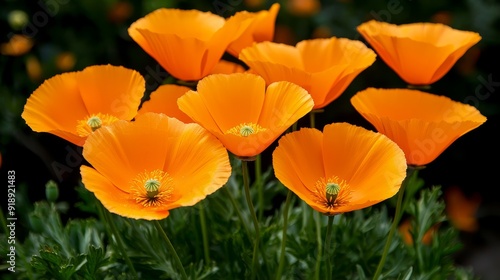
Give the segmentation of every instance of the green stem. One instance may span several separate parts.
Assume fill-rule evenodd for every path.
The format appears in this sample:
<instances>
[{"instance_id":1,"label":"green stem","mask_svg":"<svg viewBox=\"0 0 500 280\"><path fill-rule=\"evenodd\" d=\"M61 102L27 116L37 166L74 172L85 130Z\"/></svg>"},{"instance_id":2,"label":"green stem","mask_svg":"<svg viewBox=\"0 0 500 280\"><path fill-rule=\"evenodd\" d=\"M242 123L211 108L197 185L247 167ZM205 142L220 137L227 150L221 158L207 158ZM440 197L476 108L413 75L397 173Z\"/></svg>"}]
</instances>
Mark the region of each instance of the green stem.
<instances>
[{"instance_id":1,"label":"green stem","mask_svg":"<svg viewBox=\"0 0 500 280\"><path fill-rule=\"evenodd\" d=\"M402 183L402 184L398 193L396 208L394 218L389 232L387 238L383 251L382 255L380 260L376 271L372 279L374 280L378 280L382 271L391 243L404 209L403 210L402 203L405 189L415 169L409 167L407 170L407 175Z\"/></svg>"},{"instance_id":2,"label":"green stem","mask_svg":"<svg viewBox=\"0 0 500 280\"><path fill-rule=\"evenodd\" d=\"M312 111L309 113L310 121L310 126L311 128L315 128L315 113L316 112Z\"/></svg>"},{"instance_id":3,"label":"green stem","mask_svg":"<svg viewBox=\"0 0 500 280\"><path fill-rule=\"evenodd\" d=\"M286 241L287 237L287 235L288 213L292 196L292 192L288 191L283 212L283 228L281 248L279 264L278 270L276 276L276 280L280 280L281 278L284 266L285 258Z\"/></svg>"},{"instance_id":4,"label":"green stem","mask_svg":"<svg viewBox=\"0 0 500 280\"><path fill-rule=\"evenodd\" d=\"M260 154L256 156L255 167L255 177L258 193L258 207L257 212L258 210L258 221L262 220L264 207L264 189L263 184L261 181L262 173L261 169L262 167L261 160L261 156Z\"/></svg>"},{"instance_id":5,"label":"green stem","mask_svg":"<svg viewBox=\"0 0 500 280\"><path fill-rule=\"evenodd\" d=\"M327 280L331 280L332 279L331 258L332 254L331 245L332 227L334 216L332 215L328 217L328 222L326 235L325 248L326 274L327 272L326 278Z\"/></svg>"},{"instance_id":6,"label":"green stem","mask_svg":"<svg viewBox=\"0 0 500 280\"><path fill-rule=\"evenodd\" d=\"M242 214L235 200L227 186L222 188L225 189L227 195L230 200L232 205L235 210L240 221L249 239L252 240L252 237L245 221L243 218Z\"/></svg>"},{"instance_id":7,"label":"green stem","mask_svg":"<svg viewBox=\"0 0 500 280\"><path fill-rule=\"evenodd\" d=\"M203 244L204 252L205 263L208 265L211 261L209 253L208 236L208 234L206 224L206 218L205 213L202 202L199 205L199 211L200 223L201 227Z\"/></svg>"},{"instance_id":8,"label":"green stem","mask_svg":"<svg viewBox=\"0 0 500 280\"><path fill-rule=\"evenodd\" d=\"M129 267L131 271L133 276L135 279L139 279L134 267L129 257L128 256L124 246L123 242L114 222L113 218L110 212L105 209L102 209L108 224L110 225L110 228L112 233L115 237L117 247L125 261ZM100 207L103 207L99 202Z\"/></svg>"},{"instance_id":9,"label":"green stem","mask_svg":"<svg viewBox=\"0 0 500 280\"><path fill-rule=\"evenodd\" d=\"M242 160L242 172L245 191L246 196L246 200L251 214L255 229L255 238L253 255L252 260L252 264L251 279L255 279L255 273L257 269L257 253L259 246L260 238L259 223L257 218L255 212L250 193L249 185L249 178L248 165L247 161Z\"/></svg>"},{"instance_id":10,"label":"green stem","mask_svg":"<svg viewBox=\"0 0 500 280\"><path fill-rule=\"evenodd\" d=\"M315 279L318 280L320 279L320 266L322 257L323 245L321 235L321 219L320 219L322 214L316 211L315 210L316 216L315 222L316 224L316 236L318 248L318 254L315 269Z\"/></svg>"},{"instance_id":11,"label":"green stem","mask_svg":"<svg viewBox=\"0 0 500 280\"><path fill-rule=\"evenodd\" d=\"M188 278L181 261L180 260L178 255L170 240L163 229L158 220L154 220L153 223L157 230L163 238L167 246L167 248L172 256L174 260L175 264L178 268L180 272L183 279L187 280Z\"/></svg>"}]
</instances>

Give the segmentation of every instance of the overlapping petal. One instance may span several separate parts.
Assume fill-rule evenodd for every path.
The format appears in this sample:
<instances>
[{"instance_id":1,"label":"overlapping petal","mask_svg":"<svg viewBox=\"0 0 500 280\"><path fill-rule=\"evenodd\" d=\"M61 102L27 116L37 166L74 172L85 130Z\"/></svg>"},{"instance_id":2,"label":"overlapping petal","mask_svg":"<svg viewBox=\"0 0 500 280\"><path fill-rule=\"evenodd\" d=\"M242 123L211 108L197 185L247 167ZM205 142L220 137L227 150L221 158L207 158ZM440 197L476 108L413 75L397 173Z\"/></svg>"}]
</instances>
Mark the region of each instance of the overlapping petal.
<instances>
[{"instance_id":1,"label":"overlapping petal","mask_svg":"<svg viewBox=\"0 0 500 280\"><path fill-rule=\"evenodd\" d=\"M262 42L246 48L241 52L239 58L247 64L253 72L259 74L265 79L267 84L277 81L289 81L302 87L310 93L315 103L314 109L323 108L340 96L359 73L371 65L375 60L376 56L374 52L359 41L333 37L333 38L304 40L293 46L271 42Z\"/></svg>"},{"instance_id":2,"label":"overlapping petal","mask_svg":"<svg viewBox=\"0 0 500 280\"><path fill-rule=\"evenodd\" d=\"M467 50L481 40L481 36L475 32L458 30L439 23L415 23L398 25L371 20L358 26L357 29L389 67L390 67L407 83L413 85L429 85L441 79Z\"/></svg>"},{"instance_id":3,"label":"overlapping petal","mask_svg":"<svg viewBox=\"0 0 500 280\"><path fill-rule=\"evenodd\" d=\"M242 33L251 22L251 15L247 13L238 13L227 20L209 12L203 12L196 10L186 10L161 8L154 11L131 24L128 30L130 36L136 42L170 74L177 78L185 81L198 80L209 74L221 58L230 43Z\"/></svg>"},{"instance_id":4,"label":"overlapping petal","mask_svg":"<svg viewBox=\"0 0 500 280\"><path fill-rule=\"evenodd\" d=\"M193 205L221 187L227 182L231 172L227 151L217 139L197 124L186 124L174 118L170 118L163 114L151 113L145 113L138 116L134 122L119 121L109 126L99 129L89 137L83 148L83 156L93 167L82 166L81 170L83 182L86 188L93 192L109 211L127 217L138 219L162 219L169 215L169 210L177 207ZM157 193L148 197L143 185L137 183L142 178L148 178L152 174L163 174L166 179L160 182L166 186L161 186Z\"/></svg>"},{"instance_id":5,"label":"overlapping petal","mask_svg":"<svg viewBox=\"0 0 500 280\"><path fill-rule=\"evenodd\" d=\"M422 166L431 162L436 158L459 137L481 125L487 120L477 109L469 105L460 103L443 96L439 96L412 89L381 89L369 88L357 93L351 100L352 106L380 132L386 135L400 146L404 150L408 165Z\"/></svg>"},{"instance_id":6,"label":"overlapping petal","mask_svg":"<svg viewBox=\"0 0 500 280\"><path fill-rule=\"evenodd\" d=\"M406 164L403 151L392 141L385 136L347 123L334 123L324 127L323 133L317 129L306 128L287 134L280 139L278 146L273 153L273 165L276 177L288 188L317 211L329 215L333 215L356 210L373 205L391 197L397 193L406 174ZM326 194L327 184L336 184L341 188L335 201L328 201Z\"/></svg>"},{"instance_id":7,"label":"overlapping petal","mask_svg":"<svg viewBox=\"0 0 500 280\"><path fill-rule=\"evenodd\" d=\"M82 146L87 136L78 131L79 122L84 121L91 116L97 114L105 115L112 119L118 119L131 120L136 114L145 89L145 82L142 76L136 71L119 66L105 65L98 65L88 67L81 71L60 74L48 79L34 91L27 101L22 116L31 129L38 132L49 132L73 143Z\"/></svg>"},{"instance_id":8,"label":"overlapping petal","mask_svg":"<svg viewBox=\"0 0 500 280\"><path fill-rule=\"evenodd\" d=\"M138 112L138 115L150 112L158 113L162 113L170 117L173 117L185 123L191 123L194 121L177 107L177 99L183 95L191 89L184 86L170 84L160 86L154 91L150 94L150 99L144 102Z\"/></svg>"},{"instance_id":9,"label":"overlapping petal","mask_svg":"<svg viewBox=\"0 0 500 280\"><path fill-rule=\"evenodd\" d=\"M191 91L178 99L179 108L195 121L200 124L220 139L229 151L240 157L251 157L259 154L266 148L282 133L298 119L306 114L312 109L313 101L304 89L294 84L287 82L279 82L272 84L266 88L265 82L260 76L248 73L236 73L232 74L213 74L201 80L198 84L197 91Z\"/></svg>"}]
</instances>

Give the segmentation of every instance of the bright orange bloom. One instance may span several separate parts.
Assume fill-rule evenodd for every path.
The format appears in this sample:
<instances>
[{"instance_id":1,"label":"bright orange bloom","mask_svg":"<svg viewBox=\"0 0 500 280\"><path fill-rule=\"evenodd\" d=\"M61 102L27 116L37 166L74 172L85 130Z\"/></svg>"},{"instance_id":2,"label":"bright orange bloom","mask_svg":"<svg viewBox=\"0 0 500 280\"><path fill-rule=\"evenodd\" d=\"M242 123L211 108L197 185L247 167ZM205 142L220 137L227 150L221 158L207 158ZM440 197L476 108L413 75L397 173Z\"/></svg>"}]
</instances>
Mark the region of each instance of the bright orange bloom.
<instances>
[{"instance_id":1,"label":"bright orange bloom","mask_svg":"<svg viewBox=\"0 0 500 280\"><path fill-rule=\"evenodd\" d=\"M203 12L196 10L185 10L161 8L136 21L129 27L128 32L132 39L140 45L142 49L155 59L168 73L177 78L186 81L198 80L209 74L223 55L230 43L240 36L252 21L252 14L240 12L226 20L222 17L208 12Z\"/></svg>"},{"instance_id":2,"label":"bright orange bloom","mask_svg":"<svg viewBox=\"0 0 500 280\"><path fill-rule=\"evenodd\" d=\"M228 46L227 52L236 57L237 57L243 48L251 46L255 42L272 41L274 36L275 24L276 18L280 7L279 3L274 3L267 12L267 10L260 11L256 13L252 13L255 17L250 26L233 42Z\"/></svg>"},{"instance_id":3,"label":"bright orange bloom","mask_svg":"<svg viewBox=\"0 0 500 280\"><path fill-rule=\"evenodd\" d=\"M478 33L467 31L457 30L445 25L437 23L417 23L397 25L372 20L360 25L357 29L385 62L391 68L406 82L411 85L429 85L441 79L451 68L460 57L472 46L482 39Z\"/></svg>"},{"instance_id":4,"label":"bright orange bloom","mask_svg":"<svg viewBox=\"0 0 500 280\"><path fill-rule=\"evenodd\" d=\"M413 244L413 239L411 231L412 231L411 219L405 219L400 225L398 229L401 235L403 240L406 244L411 245ZM426 232L423 237L422 236L421 242L426 245L430 245L432 241L433 237L435 233L438 229L440 224L436 224L427 231Z\"/></svg>"},{"instance_id":5,"label":"bright orange bloom","mask_svg":"<svg viewBox=\"0 0 500 280\"><path fill-rule=\"evenodd\" d=\"M24 54L28 52L32 47L34 43L32 39L30 37L23 35L19 35L17 34L12 36L8 42L0 44L0 52L2 55L15 56L19 56Z\"/></svg>"},{"instance_id":6,"label":"bright orange bloom","mask_svg":"<svg viewBox=\"0 0 500 280\"><path fill-rule=\"evenodd\" d=\"M355 109L380 132L386 135L400 146L405 153L408 165L423 166L431 162L436 158L459 137L481 125L487 119L475 107L450 100L446 97L409 89L381 89L369 88L359 92L351 98L351 102Z\"/></svg>"},{"instance_id":7,"label":"bright orange bloom","mask_svg":"<svg viewBox=\"0 0 500 280\"><path fill-rule=\"evenodd\" d=\"M397 193L406 175L406 164L403 152L395 143L382 134L346 123L334 123L325 126L323 132L312 128L303 128L298 131L286 134L278 141L278 146L273 153L273 165L277 179L313 208L318 211L327 215L333 215L361 209L373 205L391 197Z\"/></svg>"},{"instance_id":8,"label":"bright orange bloom","mask_svg":"<svg viewBox=\"0 0 500 280\"><path fill-rule=\"evenodd\" d=\"M162 113L170 117L173 117L185 123L192 123L193 121L190 117L180 110L177 104L177 99L183 95L191 89L185 86L181 86L172 84L164 84L166 85L161 85L158 89L151 93L149 100L144 102L142 106L138 112L138 115L150 112L158 113Z\"/></svg>"},{"instance_id":9,"label":"bright orange bloom","mask_svg":"<svg viewBox=\"0 0 500 280\"><path fill-rule=\"evenodd\" d=\"M191 206L222 187L227 181L231 173L231 168L227 151L217 139L197 124L186 124L162 114L149 113L138 116L134 122L120 121L98 130L89 137L83 147L83 156L93 167L81 166L82 182L89 191L93 192L96 196L109 211L122 216L136 219L157 220L167 217L171 209L183 206Z\"/></svg>"},{"instance_id":10,"label":"bright orange bloom","mask_svg":"<svg viewBox=\"0 0 500 280\"><path fill-rule=\"evenodd\" d=\"M316 14L320 11L321 7L321 4L319 0L287 0L286 2L286 6L289 12L294 15L307 17L308 16L312 16Z\"/></svg>"},{"instance_id":11,"label":"bright orange bloom","mask_svg":"<svg viewBox=\"0 0 500 280\"><path fill-rule=\"evenodd\" d=\"M341 95L348 86L358 74L372 64L376 58L376 54L360 41L332 37L325 39L314 39L301 41L295 47L288 45L271 42L263 42L255 44L251 47L245 48L240 54L239 58L249 66L253 72L257 73L265 79L267 84L278 81L288 81L296 84L306 89L311 95L315 104L314 109L323 108Z\"/></svg>"},{"instance_id":12,"label":"bright orange bloom","mask_svg":"<svg viewBox=\"0 0 500 280\"><path fill-rule=\"evenodd\" d=\"M445 190L444 197L445 202L446 206L446 211L448 218L453 225L460 230L469 232L473 232L477 230L479 226L477 220L476 215L478 210L481 203L481 197L477 194L471 197L467 197L458 187L450 187Z\"/></svg>"},{"instance_id":13,"label":"bright orange bloom","mask_svg":"<svg viewBox=\"0 0 500 280\"><path fill-rule=\"evenodd\" d=\"M313 101L304 89L292 83L286 82L277 82L270 85L266 88L265 82L260 76L248 73L236 73L232 74L213 74L203 79L198 83L197 91L190 91L178 99L179 108L194 120L215 135L225 146L230 152L240 157L252 157L258 155L264 150L289 127L313 108Z\"/></svg>"},{"instance_id":14,"label":"bright orange bloom","mask_svg":"<svg viewBox=\"0 0 500 280\"><path fill-rule=\"evenodd\" d=\"M130 120L135 116L145 90L145 79L136 71L119 66L105 65L89 66L82 71L65 73L50 78L37 88L28 99L21 116L32 129L37 132L48 132L60 137L82 147L87 136L100 127L108 125L118 120Z\"/></svg>"}]
</instances>

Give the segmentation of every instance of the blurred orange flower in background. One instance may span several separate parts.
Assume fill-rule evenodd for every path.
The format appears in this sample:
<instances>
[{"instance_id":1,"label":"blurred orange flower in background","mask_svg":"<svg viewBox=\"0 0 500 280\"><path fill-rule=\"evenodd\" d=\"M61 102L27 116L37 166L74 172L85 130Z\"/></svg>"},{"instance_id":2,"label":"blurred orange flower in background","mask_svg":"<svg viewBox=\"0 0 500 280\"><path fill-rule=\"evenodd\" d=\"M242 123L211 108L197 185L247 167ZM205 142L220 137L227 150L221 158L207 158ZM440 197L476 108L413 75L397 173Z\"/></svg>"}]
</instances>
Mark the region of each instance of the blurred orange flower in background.
<instances>
[{"instance_id":1,"label":"blurred orange flower in background","mask_svg":"<svg viewBox=\"0 0 500 280\"><path fill-rule=\"evenodd\" d=\"M411 224L412 220L410 219L406 219L399 225L398 229L402 237L404 242L409 245L413 245L413 239L411 231L413 230ZM426 232L423 237L422 236L421 242L426 245L431 245L434 234L438 229L440 224L436 224L428 230Z\"/></svg>"},{"instance_id":2,"label":"blurred orange flower in background","mask_svg":"<svg viewBox=\"0 0 500 280\"><path fill-rule=\"evenodd\" d=\"M314 39L301 41L295 47L288 45L272 42L265 42L257 43L250 47L244 49L240 54L239 58L249 66L252 72L259 74L265 79L267 84L279 81L288 81L296 84L307 90L314 100L314 109L323 108L340 96L359 73L374 63L377 55L360 41L334 37L325 39Z\"/></svg>"},{"instance_id":3,"label":"blurred orange flower in background","mask_svg":"<svg viewBox=\"0 0 500 280\"><path fill-rule=\"evenodd\" d=\"M228 46L227 52L236 57L236 59L243 48L251 46L255 42L272 41L274 36L275 24L276 18L280 7L279 3L274 3L269 10L264 10L256 13L252 13L255 18L247 29L233 42Z\"/></svg>"},{"instance_id":4,"label":"blurred orange flower in background","mask_svg":"<svg viewBox=\"0 0 500 280\"><path fill-rule=\"evenodd\" d=\"M371 206L395 195L398 191L406 175L406 164L403 152L395 143L382 134L346 123L333 123L324 127L323 132L310 128L303 128L298 131L286 134L278 141L278 146L273 153L273 162L276 178L315 210L327 215L333 215L356 210Z\"/></svg>"},{"instance_id":5,"label":"blurred orange flower in background","mask_svg":"<svg viewBox=\"0 0 500 280\"><path fill-rule=\"evenodd\" d=\"M179 108L195 121L215 135L225 146L230 152L240 157L253 157L259 154L264 150L287 129L300 118L310 112L313 106L313 101L304 89L294 84L287 82L279 82L273 83L266 88L265 82L260 76L248 73L237 73L233 74L213 74L203 79L198 83L197 91L190 91L178 99Z\"/></svg>"},{"instance_id":6,"label":"blurred orange flower in background","mask_svg":"<svg viewBox=\"0 0 500 280\"><path fill-rule=\"evenodd\" d=\"M479 227L476 216L478 210L481 203L481 198L477 193L471 197L467 197L459 187L453 186L452 187L446 188L444 193L444 197L446 208L445 208L447 216L450 221L454 226L460 230L468 232L472 232L477 231L478 227Z\"/></svg>"},{"instance_id":7,"label":"blurred orange flower in background","mask_svg":"<svg viewBox=\"0 0 500 280\"><path fill-rule=\"evenodd\" d=\"M24 35L14 34L16 35L12 35L7 43L4 43L0 44L0 52L2 55L15 56L20 56L30 51L34 44L33 40L29 37Z\"/></svg>"},{"instance_id":8,"label":"blurred orange flower in background","mask_svg":"<svg viewBox=\"0 0 500 280\"><path fill-rule=\"evenodd\" d=\"M165 84L167 85L162 85L156 90L150 94L150 99L144 102L138 112L138 115L150 112L158 113L162 113L170 117L173 117L185 123L192 123L193 121L190 117L180 110L177 104L177 99L183 95L191 89L189 87L171 84Z\"/></svg>"},{"instance_id":9,"label":"blurred orange flower in background","mask_svg":"<svg viewBox=\"0 0 500 280\"><path fill-rule=\"evenodd\" d=\"M481 36L475 32L458 30L439 23L416 23L397 25L371 20L358 26L357 30L375 50L388 66L394 70L404 81L410 85L429 85L441 79L452 67L459 58L471 47L481 40Z\"/></svg>"},{"instance_id":10,"label":"blurred orange flower in background","mask_svg":"<svg viewBox=\"0 0 500 280\"><path fill-rule=\"evenodd\" d=\"M128 30L130 37L146 52L151 56L170 74L176 78L186 81L193 81L198 80L208 75L219 61L229 45L232 42L242 34L256 17L249 12L239 12L227 20L222 17L209 12L203 12L196 10L186 10L162 8L152 12L132 23Z\"/></svg>"},{"instance_id":11,"label":"blurred orange flower in background","mask_svg":"<svg viewBox=\"0 0 500 280\"><path fill-rule=\"evenodd\" d=\"M384 89L368 88L357 93L351 98L351 102L355 109L381 133L386 135L400 146L405 153L408 165L425 166L436 158L459 137L483 124L487 119L475 107L457 102L445 97L410 89Z\"/></svg>"},{"instance_id":12,"label":"blurred orange flower in background","mask_svg":"<svg viewBox=\"0 0 500 280\"><path fill-rule=\"evenodd\" d=\"M321 4L319 0L287 0L286 3L286 7L289 12L294 15L299 16L312 16L316 14L320 11L321 7Z\"/></svg>"},{"instance_id":13,"label":"blurred orange flower in background","mask_svg":"<svg viewBox=\"0 0 500 280\"><path fill-rule=\"evenodd\" d=\"M145 79L136 71L119 66L105 65L97 65L88 67L81 71L60 74L48 79L34 91L28 99L23 111L22 117L33 131L51 133L82 147L87 136L100 127L108 125L120 119L131 120L136 114L145 90Z\"/></svg>"},{"instance_id":14,"label":"blurred orange flower in background","mask_svg":"<svg viewBox=\"0 0 500 280\"><path fill-rule=\"evenodd\" d=\"M83 147L83 156L93 167L81 165L82 181L85 187L94 194L109 211L122 216L135 219L158 220L167 217L171 209L184 206L191 206L222 187L227 181L231 173L231 168L227 151L217 139L197 124L187 124L161 114L148 113L138 116L134 122L120 121L98 130L90 136Z\"/></svg>"}]
</instances>

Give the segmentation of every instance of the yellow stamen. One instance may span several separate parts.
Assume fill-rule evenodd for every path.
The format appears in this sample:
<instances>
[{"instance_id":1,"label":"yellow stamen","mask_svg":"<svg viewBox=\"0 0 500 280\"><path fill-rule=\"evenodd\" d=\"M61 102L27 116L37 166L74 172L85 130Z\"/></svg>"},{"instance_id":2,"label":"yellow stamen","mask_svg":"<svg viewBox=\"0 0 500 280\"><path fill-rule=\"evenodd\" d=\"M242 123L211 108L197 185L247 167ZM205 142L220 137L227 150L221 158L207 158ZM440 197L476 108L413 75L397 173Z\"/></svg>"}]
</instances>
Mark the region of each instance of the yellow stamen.
<instances>
[{"instance_id":1,"label":"yellow stamen","mask_svg":"<svg viewBox=\"0 0 500 280\"><path fill-rule=\"evenodd\" d=\"M144 172L137 175L131 184L130 192L136 202L146 207L155 207L163 205L173 200L173 181L170 177L169 174L161 170L156 170L149 172Z\"/></svg>"},{"instance_id":2,"label":"yellow stamen","mask_svg":"<svg viewBox=\"0 0 500 280\"><path fill-rule=\"evenodd\" d=\"M109 125L119 120L117 117L110 115L98 113L97 114L93 114L84 118L84 119L78 121L76 129L77 134L82 137L86 137L96 130L103 126Z\"/></svg>"},{"instance_id":3,"label":"yellow stamen","mask_svg":"<svg viewBox=\"0 0 500 280\"><path fill-rule=\"evenodd\" d=\"M327 179L322 177L316 182L312 192L316 198L316 203L323 205L328 209L332 209L340 205L348 204L352 192L349 185L346 181L341 179L336 176L333 176Z\"/></svg>"},{"instance_id":4,"label":"yellow stamen","mask_svg":"<svg viewBox=\"0 0 500 280\"><path fill-rule=\"evenodd\" d=\"M226 134L233 134L239 136L247 137L253 134L255 134L267 130L257 124L251 123L242 123L226 131Z\"/></svg>"}]
</instances>

